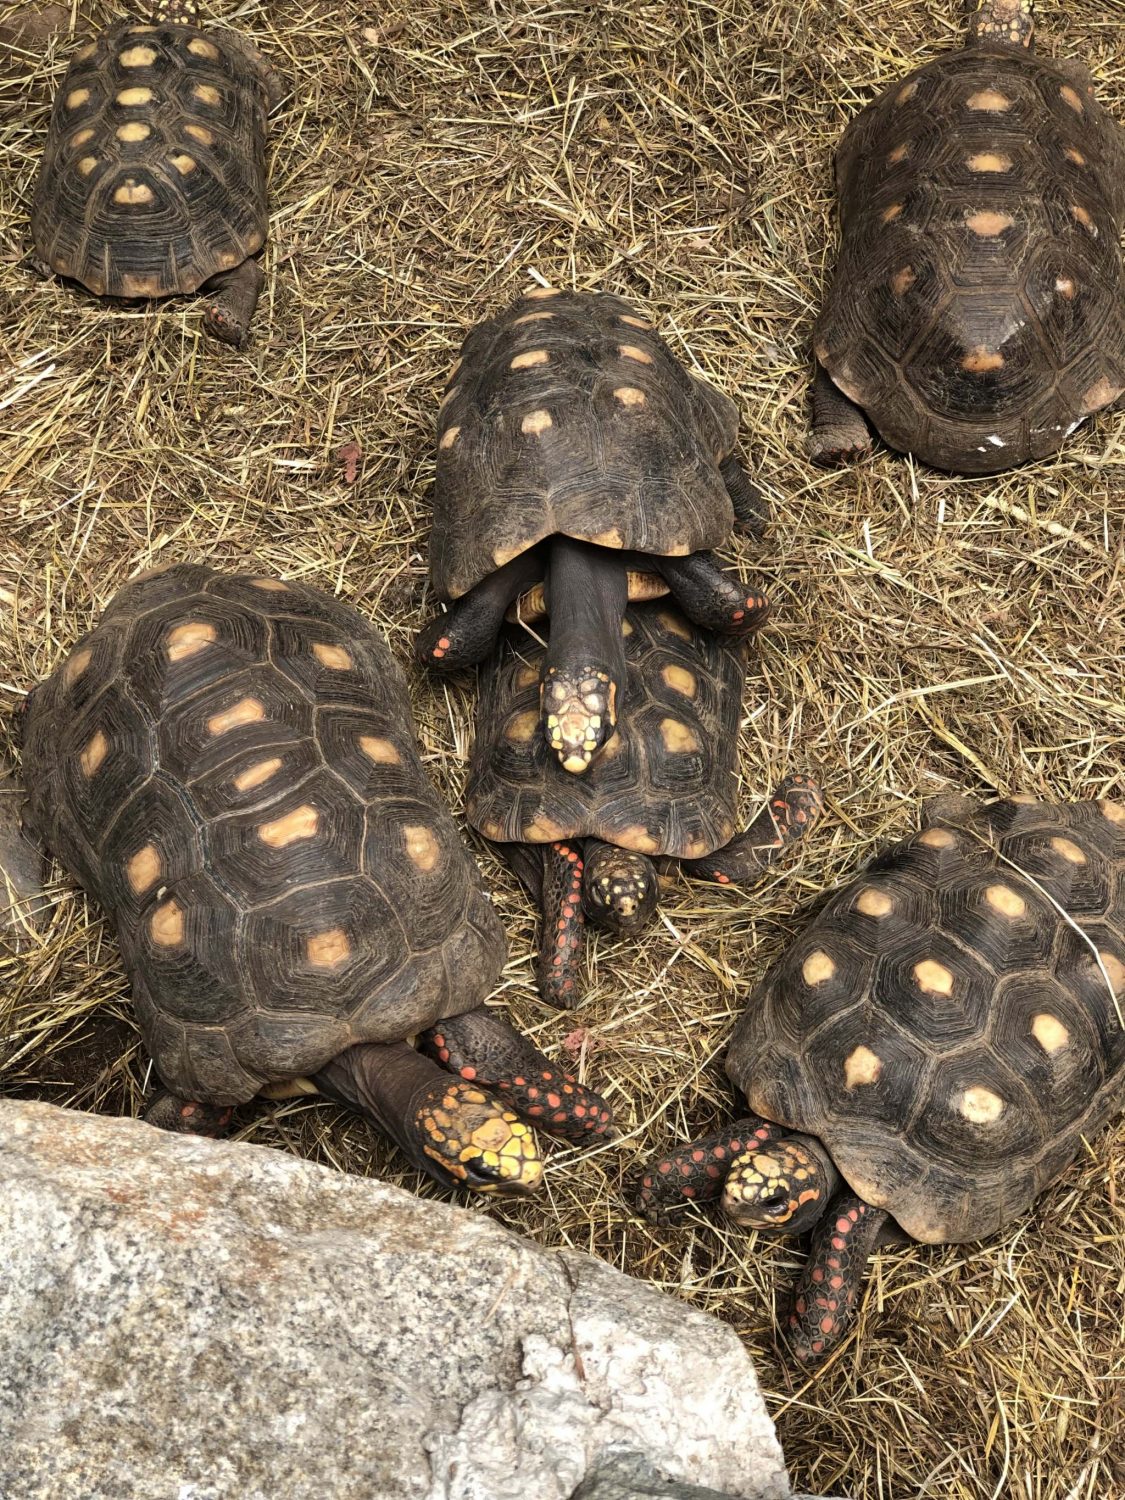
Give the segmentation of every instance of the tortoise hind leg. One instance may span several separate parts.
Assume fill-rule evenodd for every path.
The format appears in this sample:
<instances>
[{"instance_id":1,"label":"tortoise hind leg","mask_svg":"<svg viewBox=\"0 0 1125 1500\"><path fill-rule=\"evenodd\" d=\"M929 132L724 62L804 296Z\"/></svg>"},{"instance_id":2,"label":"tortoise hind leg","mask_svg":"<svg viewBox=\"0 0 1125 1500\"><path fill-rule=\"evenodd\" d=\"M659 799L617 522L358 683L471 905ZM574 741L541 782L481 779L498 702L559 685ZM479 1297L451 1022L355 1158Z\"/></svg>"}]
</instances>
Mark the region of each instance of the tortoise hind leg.
<instances>
[{"instance_id":1,"label":"tortoise hind leg","mask_svg":"<svg viewBox=\"0 0 1125 1500\"><path fill-rule=\"evenodd\" d=\"M528 587L543 576L543 560L537 548L522 553L495 571L424 626L415 639L414 654L419 664L433 671L453 671L479 663L492 651L501 632L508 607Z\"/></svg>"},{"instance_id":2,"label":"tortoise hind leg","mask_svg":"<svg viewBox=\"0 0 1125 1500\"><path fill-rule=\"evenodd\" d=\"M812 390L812 431L808 455L817 465L830 466L865 456L871 450L872 442L870 431L862 410L839 390L825 370L818 363Z\"/></svg>"},{"instance_id":3,"label":"tortoise hind leg","mask_svg":"<svg viewBox=\"0 0 1125 1500\"><path fill-rule=\"evenodd\" d=\"M681 863L686 874L724 884L747 884L777 860L784 851L813 828L825 809L823 795L816 781L801 775L791 775L778 784L766 806L753 821L747 830L707 857Z\"/></svg>"},{"instance_id":4,"label":"tortoise hind leg","mask_svg":"<svg viewBox=\"0 0 1125 1500\"><path fill-rule=\"evenodd\" d=\"M736 518L738 529L745 534L758 538L764 535L771 519L769 506L762 492L750 480L739 458L733 453L719 463L720 473L728 492Z\"/></svg>"},{"instance_id":5,"label":"tortoise hind leg","mask_svg":"<svg viewBox=\"0 0 1125 1500\"><path fill-rule=\"evenodd\" d=\"M605 1136L612 1131L612 1111L601 1097L578 1082L572 1075L555 1067L529 1040L515 1029L502 1012L482 1006L439 1023L419 1037L420 1050L463 1078L491 1091L520 1115L553 1134L575 1142Z\"/></svg>"},{"instance_id":6,"label":"tortoise hind leg","mask_svg":"<svg viewBox=\"0 0 1125 1500\"><path fill-rule=\"evenodd\" d=\"M248 339L250 326L264 281L264 274L258 261L252 258L248 258L233 269L210 278L201 289L208 299L204 315L204 327L214 337L239 349L243 348Z\"/></svg>"},{"instance_id":7,"label":"tortoise hind leg","mask_svg":"<svg viewBox=\"0 0 1125 1500\"><path fill-rule=\"evenodd\" d=\"M748 592L736 576L719 565L711 552L702 551L681 557L654 557L651 563L664 578L671 592L686 616L701 628L732 636L748 635L763 627L769 615L769 603L762 595Z\"/></svg>"},{"instance_id":8,"label":"tortoise hind leg","mask_svg":"<svg viewBox=\"0 0 1125 1500\"><path fill-rule=\"evenodd\" d=\"M782 1334L796 1362L806 1367L813 1367L827 1357L846 1335L856 1318L869 1257L890 1226L889 1216L846 1189L837 1194L812 1233L807 1261L796 1287L792 1307L783 1324Z\"/></svg>"},{"instance_id":9,"label":"tortoise hind leg","mask_svg":"<svg viewBox=\"0 0 1125 1500\"><path fill-rule=\"evenodd\" d=\"M224 1135L229 1127L233 1112L233 1106L218 1106L182 1098L163 1088L156 1094L142 1115L145 1122L170 1132L216 1138Z\"/></svg>"}]
</instances>

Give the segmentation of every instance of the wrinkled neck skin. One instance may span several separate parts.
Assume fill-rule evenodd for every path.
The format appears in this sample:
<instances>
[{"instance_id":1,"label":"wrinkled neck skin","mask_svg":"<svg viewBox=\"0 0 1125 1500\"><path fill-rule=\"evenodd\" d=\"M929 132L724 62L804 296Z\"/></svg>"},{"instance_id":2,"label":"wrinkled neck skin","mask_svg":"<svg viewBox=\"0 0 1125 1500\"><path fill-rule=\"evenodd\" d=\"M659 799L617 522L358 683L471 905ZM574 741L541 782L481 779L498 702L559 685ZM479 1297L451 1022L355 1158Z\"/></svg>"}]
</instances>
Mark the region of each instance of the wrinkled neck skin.
<instances>
[{"instance_id":1,"label":"wrinkled neck skin","mask_svg":"<svg viewBox=\"0 0 1125 1500\"><path fill-rule=\"evenodd\" d=\"M767 1233L804 1235L822 1220L842 1180L822 1143L811 1137L795 1134L769 1142L760 1148L748 1151L732 1163L725 1183L722 1203L725 1214L740 1226Z\"/></svg>"},{"instance_id":2,"label":"wrinkled neck skin","mask_svg":"<svg viewBox=\"0 0 1125 1500\"><path fill-rule=\"evenodd\" d=\"M969 19L969 45L974 46L999 44L1029 50L1033 47L1033 34L1034 26L1031 0L966 0Z\"/></svg>"}]
</instances>

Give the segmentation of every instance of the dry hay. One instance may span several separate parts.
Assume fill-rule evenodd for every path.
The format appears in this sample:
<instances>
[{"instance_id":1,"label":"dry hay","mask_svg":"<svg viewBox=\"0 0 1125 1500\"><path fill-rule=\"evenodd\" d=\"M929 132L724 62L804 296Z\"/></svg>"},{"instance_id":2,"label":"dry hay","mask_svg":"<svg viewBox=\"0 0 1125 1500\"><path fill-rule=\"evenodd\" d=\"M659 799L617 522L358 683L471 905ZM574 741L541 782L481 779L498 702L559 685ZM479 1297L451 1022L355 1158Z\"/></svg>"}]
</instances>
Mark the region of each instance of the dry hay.
<instances>
[{"instance_id":1,"label":"dry hay","mask_svg":"<svg viewBox=\"0 0 1125 1500\"><path fill-rule=\"evenodd\" d=\"M583 1247L732 1322L756 1355L799 1485L859 1497L1058 1498L1125 1496L1125 1371L1120 1312L1125 1283L1125 1132L1100 1138L1034 1212L986 1246L883 1251L874 1269L861 1332L812 1383L794 1385L772 1346L773 1304L800 1262L794 1245L746 1237L695 1212L672 1230L639 1224L628 1205L641 1161L721 1119L732 1103L717 1060L744 990L795 929L802 910L913 823L919 797L951 787L1092 796L1125 788L1122 599L1125 424L1108 415L1080 430L1059 459L997 480L953 480L883 452L852 472L819 473L803 459L809 334L832 238L830 151L843 123L883 84L958 36L954 0L682 1L672 4L343 4L215 2L286 68L293 89L275 121L268 281L247 355L201 342L199 306L111 307L22 271L30 180L70 40L22 38L2 68L0 472L0 706L9 711L129 576L156 563L200 557L318 582L374 618L403 658L425 602L426 503L438 393L466 326L535 282L614 289L650 312L683 358L741 401L746 447L777 508L771 542L741 553L777 605L750 674L743 755L748 804L791 767L815 769L829 786L833 814L805 854L749 894L674 881L659 925L641 940L593 944L589 999L577 1017L547 1012L531 990L531 907L498 859L477 845L513 939L504 996L549 1053L565 1050L616 1105L627 1139L583 1158L556 1149L540 1201L488 1210L546 1243ZM113 1112L136 1110L148 1079L115 946L100 916L63 881L42 949L3 964L3 1089ZM326 1106L299 1103L242 1110L239 1138L419 1185L362 1123ZM1107 103L1125 120L1125 13L1120 0L1041 6L1042 47L1088 60ZM473 684L415 682L415 707L430 769L455 798L463 784ZM107 4L78 4L80 31L117 13ZM338 450L353 440L363 449L353 484Z\"/></svg>"}]
</instances>

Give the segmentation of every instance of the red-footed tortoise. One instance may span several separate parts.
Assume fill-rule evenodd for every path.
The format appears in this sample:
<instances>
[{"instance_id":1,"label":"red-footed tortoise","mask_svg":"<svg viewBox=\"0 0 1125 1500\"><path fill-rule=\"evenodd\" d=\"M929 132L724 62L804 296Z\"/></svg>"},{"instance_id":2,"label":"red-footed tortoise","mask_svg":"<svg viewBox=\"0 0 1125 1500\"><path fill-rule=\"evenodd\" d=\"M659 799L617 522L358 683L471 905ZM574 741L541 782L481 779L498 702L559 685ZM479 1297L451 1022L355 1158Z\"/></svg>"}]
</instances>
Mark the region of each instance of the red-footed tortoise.
<instances>
[{"instance_id":1,"label":"red-footed tortoise","mask_svg":"<svg viewBox=\"0 0 1125 1500\"><path fill-rule=\"evenodd\" d=\"M817 785L804 775L785 778L744 833L738 827L738 737L746 663L746 642L700 630L667 601L630 605L621 626L628 686L616 733L582 778L565 772L538 731L541 651L523 630L507 642L498 662L484 672L467 794L467 821L502 849L542 909L542 924L536 973L539 991L552 1005L578 1005L581 934L586 918L615 932L637 932L652 915L659 895L655 857L672 856L693 876L723 883L750 883L815 822L823 806Z\"/></svg>"},{"instance_id":2,"label":"red-footed tortoise","mask_svg":"<svg viewBox=\"0 0 1125 1500\"><path fill-rule=\"evenodd\" d=\"M868 1255L882 1236L907 1236L926 1243L975 1241L991 1235L1030 1206L1125 1100L1125 805L1109 801L1053 804L1018 797L987 804L943 797L927 807L922 832L892 849L831 899L755 990L732 1038L726 1069L755 1114L662 1160L643 1180L640 1205L658 1219L674 1204L718 1198L736 1222L762 1231L812 1232L810 1254L783 1331L798 1361L813 1365L835 1347L856 1316Z\"/></svg>"},{"instance_id":3,"label":"red-footed tortoise","mask_svg":"<svg viewBox=\"0 0 1125 1500\"><path fill-rule=\"evenodd\" d=\"M506 942L475 868L420 763L403 677L381 637L352 607L302 584L179 564L121 588L96 626L32 694L24 722L23 771L29 828L111 916L121 946L142 1032L166 1092L145 1117L173 1129L210 1135L224 1128L233 1107L260 1093L322 1092L365 1113L390 1134L413 1161L441 1183L499 1192L530 1190L541 1171L529 1120L573 1140L605 1133L610 1117L602 1101L558 1070L485 1001L502 968Z\"/></svg>"},{"instance_id":4,"label":"red-footed tortoise","mask_svg":"<svg viewBox=\"0 0 1125 1500\"><path fill-rule=\"evenodd\" d=\"M152 7L145 19L115 23L77 53L55 98L47 143L36 184L30 222L38 267L76 281L98 296L153 298L204 291L207 297L204 327L215 336L239 348L245 342L264 277L256 256L265 243L268 225L265 156L268 113L284 92L278 75L251 43L235 32L200 28L195 0L172 0Z\"/></svg>"},{"instance_id":5,"label":"red-footed tortoise","mask_svg":"<svg viewBox=\"0 0 1125 1500\"><path fill-rule=\"evenodd\" d=\"M760 532L766 513L734 453L738 419L733 402L684 369L652 327L618 296L539 289L471 331L464 343L440 412L431 560L433 590L451 606L420 633L416 650L423 665L446 671L481 661L495 645L507 608L530 585L543 579L551 609L550 645L543 661L543 729L565 769L581 775L611 735L621 711L626 672L619 628L628 600L671 591L691 620L715 630L740 636L761 626L768 610L760 595L749 595L717 565L709 550L726 542L736 522Z\"/></svg>"},{"instance_id":6,"label":"red-footed tortoise","mask_svg":"<svg viewBox=\"0 0 1125 1500\"><path fill-rule=\"evenodd\" d=\"M968 42L889 88L847 127L835 161L842 223L839 260L813 340L818 370L813 392L813 458L825 463L866 452L871 442L864 412L889 445L944 470L992 473L1052 453L1086 416L1116 401L1125 388L1125 275L1118 238L1125 225L1125 130L1096 102L1088 72L1079 64L1049 60L1032 51L1031 0L968 0Z\"/></svg>"}]
</instances>

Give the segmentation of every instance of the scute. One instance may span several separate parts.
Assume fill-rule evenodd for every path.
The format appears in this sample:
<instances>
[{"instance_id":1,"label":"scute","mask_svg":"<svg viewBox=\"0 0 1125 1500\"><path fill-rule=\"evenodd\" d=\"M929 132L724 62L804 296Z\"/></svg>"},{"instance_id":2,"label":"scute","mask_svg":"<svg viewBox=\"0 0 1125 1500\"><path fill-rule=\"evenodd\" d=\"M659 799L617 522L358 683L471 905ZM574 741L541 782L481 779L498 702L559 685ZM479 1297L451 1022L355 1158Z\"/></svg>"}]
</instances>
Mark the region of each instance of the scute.
<instances>
[{"instance_id":1,"label":"scute","mask_svg":"<svg viewBox=\"0 0 1125 1500\"><path fill-rule=\"evenodd\" d=\"M260 250L267 230L265 151L269 97L264 71L234 35L164 22L138 38L122 22L101 33L90 55L77 55L57 93L32 205L32 233L38 254L56 270L83 283L98 296L158 296L195 291L206 280ZM207 51L191 48L192 40L206 40Z\"/></svg>"},{"instance_id":2,"label":"scute","mask_svg":"<svg viewBox=\"0 0 1125 1500\"><path fill-rule=\"evenodd\" d=\"M1082 88L1079 114L1061 92L1075 84L1067 65L1011 49L973 48L944 56L893 86L850 123L840 144L836 162L842 234L838 266L814 335L817 357L844 393L859 403L887 442L939 467L984 474L1052 452L1079 421L1125 387L1125 281L1118 235L1125 222L1125 130ZM977 351L1002 354L1003 363L968 369ZM1072 297L1055 288L1060 276L1082 290Z\"/></svg>"},{"instance_id":3,"label":"scute","mask_svg":"<svg viewBox=\"0 0 1125 1500\"><path fill-rule=\"evenodd\" d=\"M414 744L405 682L382 638L351 608L301 584L272 588L196 566L182 566L130 583L115 596L100 622L34 693L27 714L23 752L31 825L111 915L133 980L138 1017L163 1081L180 1093L233 1104L251 1097L263 1082L311 1071L354 1041L394 1041L482 1001L497 979L505 951L502 931L449 815L423 772ZM326 666L313 648L346 639L349 668ZM395 752L366 755L362 741ZM282 661L270 659L279 640L286 644Z\"/></svg>"},{"instance_id":4,"label":"scute","mask_svg":"<svg viewBox=\"0 0 1125 1500\"><path fill-rule=\"evenodd\" d=\"M1094 803L1001 802L973 805L896 846L834 895L752 994L731 1042L727 1069L758 1113L821 1139L852 1188L888 1209L910 1235L932 1242L982 1239L1026 1208L1077 1152L1081 1142L1125 1102L1125 824ZM1121 979L1122 996L1115 997L1093 951L1108 955L1107 971ZM869 1055L888 1061L876 1079ZM1072 920L1059 916L1052 895Z\"/></svg>"},{"instance_id":5,"label":"scute","mask_svg":"<svg viewBox=\"0 0 1125 1500\"><path fill-rule=\"evenodd\" d=\"M466 798L467 818L487 838L502 842L545 842L559 838L592 836L633 848L638 827L655 847L646 851L699 858L729 840L737 808L737 735L744 679L745 644L697 630L661 601L630 606L625 620L634 628L625 638L629 711L599 757L581 778L564 771L539 730L538 667L542 653L526 635L513 636L485 675ZM686 753L676 748L680 737L660 731L670 721L701 748ZM693 678L696 691L689 697L676 689L677 671Z\"/></svg>"},{"instance_id":6,"label":"scute","mask_svg":"<svg viewBox=\"0 0 1125 1500\"><path fill-rule=\"evenodd\" d=\"M717 466L734 448L738 417L733 402L686 373L658 334L639 323L629 303L609 294L561 292L546 300L525 298L472 330L464 341L455 378L441 409L430 577L443 600L459 598L499 566L554 533L653 554L679 555L720 545L734 526L733 507Z\"/></svg>"}]
</instances>

